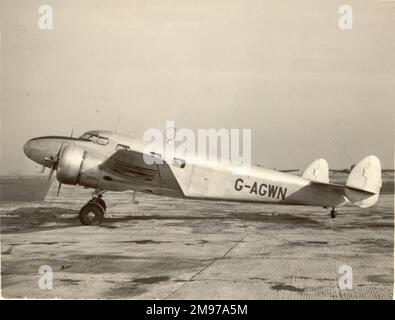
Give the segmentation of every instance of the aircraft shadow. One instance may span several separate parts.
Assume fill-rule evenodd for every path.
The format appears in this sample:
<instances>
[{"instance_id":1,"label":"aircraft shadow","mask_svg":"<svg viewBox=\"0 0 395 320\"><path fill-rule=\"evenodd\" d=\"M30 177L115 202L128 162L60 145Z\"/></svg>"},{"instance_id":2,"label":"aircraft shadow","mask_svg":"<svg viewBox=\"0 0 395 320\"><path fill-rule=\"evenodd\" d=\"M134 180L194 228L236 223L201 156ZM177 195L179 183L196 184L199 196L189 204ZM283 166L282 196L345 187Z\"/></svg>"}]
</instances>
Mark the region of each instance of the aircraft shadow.
<instances>
[{"instance_id":1,"label":"aircraft shadow","mask_svg":"<svg viewBox=\"0 0 395 320\"><path fill-rule=\"evenodd\" d=\"M81 225L78 218L79 210L75 210L55 207L22 207L24 208L19 208L5 215L0 218L1 234L25 233L36 232L46 230L51 230L62 229L79 226Z\"/></svg>"},{"instance_id":2,"label":"aircraft shadow","mask_svg":"<svg viewBox=\"0 0 395 320\"><path fill-rule=\"evenodd\" d=\"M193 221L218 221L237 220L241 222L262 223L287 224L293 227L303 226L316 226L322 223L305 216L299 216L288 213L274 213L262 211L235 212L224 212L212 211L216 214L196 214L192 213L188 215L182 214L136 214L131 211L130 214L116 214L116 212L112 211L104 217L102 224L95 227L112 228L117 228L114 223L124 223L130 221L136 221L159 220L172 222ZM1 234L7 234L37 232L45 230L54 230L63 229L81 226L78 216L79 210L70 209L59 207L23 207L13 211L0 218L1 224Z\"/></svg>"},{"instance_id":3,"label":"aircraft shadow","mask_svg":"<svg viewBox=\"0 0 395 320\"><path fill-rule=\"evenodd\" d=\"M269 214L262 211L257 212L253 212L234 214L236 213L226 213L222 215L217 214L212 216L208 215L160 215L156 214L148 215L136 215L132 213L128 216L116 217L105 217L102 223L107 223L124 222L138 220L168 220L195 221L208 220L206 221L217 220L239 220L245 222L277 223L284 224L304 224L317 225L321 223L313 219L301 216L297 216L287 213Z\"/></svg>"}]
</instances>

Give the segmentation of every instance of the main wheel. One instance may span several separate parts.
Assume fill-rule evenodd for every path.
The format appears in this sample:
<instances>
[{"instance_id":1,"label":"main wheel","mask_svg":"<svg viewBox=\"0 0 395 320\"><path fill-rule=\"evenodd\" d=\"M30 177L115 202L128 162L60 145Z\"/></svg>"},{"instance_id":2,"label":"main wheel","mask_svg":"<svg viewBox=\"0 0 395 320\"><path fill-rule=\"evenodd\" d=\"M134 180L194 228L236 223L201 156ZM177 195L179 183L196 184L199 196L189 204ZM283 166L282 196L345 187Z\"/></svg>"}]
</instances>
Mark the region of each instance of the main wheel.
<instances>
[{"instance_id":1,"label":"main wheel","mask_svg":"<svg viewBox=\"0 0 395 320\"><path fill-rule=\"evenodd\" d=\"M97 225L101 223L103 219L104 215L104 211L103 209L99 204L89 202L81 208L79 215L79 217L81 224L86 225Z\"/></svg>"},{"instance_id":2,"label":"main wheel","mask_svg":"<svg viewBox=\"0 0 395 320\"><path fill-rule=\"evenodd\" d=\"M96 203L100 205L104 210L105 212L106 210L106 205L105 201L102 198L96 197L88 201L88 203Z\"/></svg>"},{"instance_id":3,"label":"main wheel","mask_svg":"<svg viewBox=\"0 0 395 320\"><path fill-rule=\"evenodd\" d=\"M335 209L332 209L330 213L330 217L333 219L334 218L336 218L336 213Z\"/></svg>"}]
</instances>

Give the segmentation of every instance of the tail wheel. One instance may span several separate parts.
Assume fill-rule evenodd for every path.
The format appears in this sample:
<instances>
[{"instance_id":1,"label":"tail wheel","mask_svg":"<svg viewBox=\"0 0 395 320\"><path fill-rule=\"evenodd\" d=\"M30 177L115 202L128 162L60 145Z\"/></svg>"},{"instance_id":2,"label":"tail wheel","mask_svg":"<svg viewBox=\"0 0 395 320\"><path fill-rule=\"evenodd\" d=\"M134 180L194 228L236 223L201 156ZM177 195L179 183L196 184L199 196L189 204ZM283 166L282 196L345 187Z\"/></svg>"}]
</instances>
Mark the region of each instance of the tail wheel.
<instances>
[{"instance_id":1,"label":"tail wheel","mask_svg":"<svg viewBox=\"0 0 395 320\"><path fill-rule=\"evenodd\" d=\"M104 210L105 212L106 210L106 205L105 201L102 198L96 197L92 199L87 203L92 203L96 204L95 203L100 205Z\"/></svg>"},{"instance_id":2,"label":"tail wheel","mask_svg":"<svg viewBox=\"0 0 395 320\"><path fill-rule=\"evenodd\" d=\"M79 215L79 217L81 224L86 225L97 225L101 223L103 219L104 215L104 211L102 207L96 203L92 203L90 202L81 208Z\"/></svg>"}]
</instances>

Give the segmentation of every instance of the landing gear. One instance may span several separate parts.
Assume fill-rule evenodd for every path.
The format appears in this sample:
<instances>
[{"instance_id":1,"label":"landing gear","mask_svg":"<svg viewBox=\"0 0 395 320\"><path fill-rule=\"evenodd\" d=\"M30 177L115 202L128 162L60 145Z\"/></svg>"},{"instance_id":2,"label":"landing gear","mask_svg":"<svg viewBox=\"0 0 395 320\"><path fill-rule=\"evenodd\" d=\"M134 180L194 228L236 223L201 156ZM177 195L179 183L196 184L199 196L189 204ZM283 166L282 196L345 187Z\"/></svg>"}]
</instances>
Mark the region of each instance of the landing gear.
<instances>
[{"instance_id":1,"label":"landing gear","mask_svg":"<svg viewBox=\"0 0 395 320\"><path fill-rule=\"evenodd\" d=\"M87 202L90 203L96 203L100 205L104 210L105 212L106 210L106 204L104 200L102 199L102 195L98 195L97 197L93 197L90 201Z\"/></svg>"},{"instance_id":2,"label":"landing gear","mask_svg":"<svg viewBox=\"0 0 395 320\"><path fill-rule=\"evenodd\" d=\"M79 215L80 222L84 225L97 225L101 223L104 217L106 210L106 203L102 198L102 194L106 191L102 191L98 190L100 191L95 191L92 195L92 199L88 201L88 203L81 208Z\"/></svg>"},{"instance_id":3,"label":"landing gear","mask_svg":"<svg viewBox=\"0 0 395 320\"><path fill-rule=\"evenodd\" d=\"M101 206L95 203L89 202L81 208L79 215L79 217L81 224L86 225L97 225L101 223L103 219L105 211L104 210Z\"/></svg>"},{"instance_id":4,"label":"landing gear","mask_svg":"<svg viewBox=\"0 0 395 320\"><path fill-rule=\"evenodd\" d=\"M336 216L337 213L334 207L333 207L330 213L330 217L333 219L337 217Z\"/></svg>"},{"instance_id":5,"label":"landing gear","mask_svg":"<svg viewBox=\"0 0 395 320\"><path fill-rule=\"evenodd\" d=\"M140 202L135 199L136 197L136 191L134 191L133 194L132 199L132 203L136 205L140 204L138 203Z\"/></svg>"}]
</instances>

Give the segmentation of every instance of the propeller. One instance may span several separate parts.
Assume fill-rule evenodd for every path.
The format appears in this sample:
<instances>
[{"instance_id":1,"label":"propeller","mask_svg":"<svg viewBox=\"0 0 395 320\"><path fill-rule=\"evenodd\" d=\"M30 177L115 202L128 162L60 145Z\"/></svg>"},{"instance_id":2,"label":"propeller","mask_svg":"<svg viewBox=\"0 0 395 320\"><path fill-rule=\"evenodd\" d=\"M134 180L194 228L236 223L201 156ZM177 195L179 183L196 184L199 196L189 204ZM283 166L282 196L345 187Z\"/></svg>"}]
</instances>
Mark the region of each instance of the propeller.
<instances>
[{"instance_id":1,"label":"propeller","mask_svg":"<svg viewBox=\"0 0 395 320\"><path fill-rule=\"evenodd\" d=\"M62 143L60 148L55 157L56 158L50 157L52 158L47 160L47 161L52 163L47 181L49 182L51 179L55 170L57 170L61 153L61 152L63 148L63 143ZM62 185L59 181L59 184L57 192L57 197L58 197L60 192L61 186Z\"/></svg>"},{"instance_id":2,"label":"propeller","mask_svg":"<svg viewBox=\"0 0 395 320\"><path fill-rule=\"evenodd\" d=\"M56 155L54 159L51 155L51 158L49 159L44 159L48 162L52 163L47 181L49 182L51 179L53 175L54 171L58 169L58 165L59 163L60 157L63 147L63 143L62 143L59 150ZM59 195L62 184L60 181L58 186L57 193L57 198ZM70 135L70 137L73 137L73 130L74 132L73 128ZM45 169L45 166L44 167Z\"/></svg>"},{"instance_id":3,"label":"propeller","mask_svg":"<svg viewBox=\"0 0 395 320\"><path fill-rule=\"evenodd\" d=\"M48 178L48 182L50 181L55 170L57 169L60 157L61 152L63 147L63 142L58 152L55 157L54 159L52 156L50 160L49 160L52 164Z\"/></svg>"},{"instance_id":4,"label":"propeller","mask_svg":"<svg viewBox=\"0 0 395 320\"><path fill-rule=\"evenodd\" d=\"M63 184L59 182L58 188L57 191L57 198L59 196L60 190L62 185Z\"/></svg>"},{"instance_id":5,"label":"propeller","mask_svg":"<svg viewBox=\"0 0 395 320\"><path fill-rule=\"evenodd\" d=\"M50 172L47 180L49 182L51 180L53 173L55 169L55 164L50 168Z\"/></svg>"}]
</instances>

